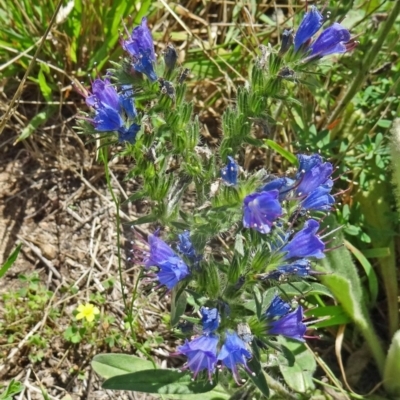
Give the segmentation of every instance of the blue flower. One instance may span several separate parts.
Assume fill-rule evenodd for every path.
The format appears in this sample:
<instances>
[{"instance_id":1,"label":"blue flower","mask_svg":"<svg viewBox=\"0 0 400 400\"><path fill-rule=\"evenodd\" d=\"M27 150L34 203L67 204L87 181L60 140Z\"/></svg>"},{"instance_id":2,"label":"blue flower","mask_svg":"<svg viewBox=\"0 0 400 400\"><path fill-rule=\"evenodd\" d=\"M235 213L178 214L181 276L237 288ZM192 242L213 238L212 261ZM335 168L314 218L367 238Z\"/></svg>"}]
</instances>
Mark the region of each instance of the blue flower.
<instances>
[{"instance_id":1,"label":"blue flower","mask_svg":"<svg viewBox=\"0 0 400 400\"><path fill-rule=\"evenodd\" d=\"M321 27L323 23L323 17L321 13L317 9L315 6L312 6L310 11L305 14L301 23L296 33L294 40L294 47L295 51L298 51L302 45L308 42L312 37Z\"/></svg>"},{"instance_id":2,"label":"blue flower","mask_svg":"<svg viewBox=\"0 0 400 400\"><path fill-rule=\"evenodd\" d=\"M269 319L272 319L276 317L280 317L285 315L289 312L291 308L290 304L281 299L282 298L277 295L275 295L271 303L268 307L265 313L265 317Z\"/></svg>"},{"instance_id":3,"label":"blue flower","mask_svg":"<svg viewBox=\"0 0 400 400\"><path fill-rule=\"evenodd\" d=\"M141 127L141 126L135 123L133 123L127 131L127 129L123 127L118 130L118 139L120 143L124 142L125 141L132 143L134 143L136 138L136 136L139 131Z\"/></svg>"},{"instance_id":4,"label":"blue flower","mask_svg":"<svg viewBox=\"0 0 400 400\"><path fill-rule=\"evenodd\" d=\"M273 190L269 191L264 191L260 193L254 193L244 198L244 208L243 225L247 228L252 228L262 233L269 233L275 220L282 215L282 209L278 199L279 194L278 190Z\"/></svg>"},{"instance_id":5,"label":"blue flower","mask_svg":"<svg viewBox=\"0 0 400 400\"><path fill-rule=\"evenodd\" d=\"M339 23L335 23L323 31L320 35L310 47L311 52L309 57L314 57L316 56L321 57L336 53L346 53L349 49L345 44L350 41L351 37L350 32Z\"/></svg>"},{"instance_id":6,"label":"blue flower","mask_svg":"<svg viewBox=\"0 0 400 400\"><path fill-rule=\"evenodd\" d=\"M225 183L225 184L229 186L233 186L237 184L238 173L239 169L237 164L234 159L230 156L228 156L228 161L227 165L223 168L221 170L221 176Z\"/></svg>"},{"instance_id":7,"label":"blue flower","mask_svg":"<svg viewBox=\"0 0 400 400\"><path fill-rule=\"evenodd\" d=\"M232 332L226 331L226 336L225 341L218 355L218 360L222 361L222 364L231 370L234 378L237 384L240 385L238 369L238 364L241 364L247 369L249 373L252 373L247 366L247 358L251 358L251 353L247 349L245 344L239 337L236 332Z\"/></svg>"},{"instance_id":8,"label":"blue flower","mask_svg":"<svg viewBox=\"0 0 400 400\"><path fill-rule=\"evenodd\" d=\"M174 257L171 257L167 260L159 264L159 270L156 275L161 285L165 285L169 290L173 289L178 283L189 275L189 271L187 266L179 257L175 255Z\"/></svg>"},{"instance_id":9,"label":"blue flower","mask_svg":"<svg viewBox=\"0 0 400 400\"><path fill-rule=\"evenodd\" d=\"M189 270L186 264L174 252L166 243L154 235L150 234L148 240L150 248L149 254L147 259L145 262L145 267L148 268L153 266L159 268L159 270L156 274L157 278L161 285L165 285L170 291L177 283L185 278L189 275Z\"/></svg>"},{"instance_id":10,"label":"blue flower","mask_svg":"<svg viewBox=\"0 0 400 400\"><path fill-rule=\"evenodd\" d=\"M157 236L149 233L148 240L150 249L148 257L145 262L145 266L148 268L152 266L158 266L166 260L171 257L175 257L176 255L172 249L162 240Z\"/></svg>"},{"instance_id":11,"label":"blue flower","mask_svg":"<svg viewBox=\"0 0 400 400\"><path fill-rule=\"evenodd\" d=\"M98 78L92 82L92 94L86 97L86 103L87 105L96 109L106 106L115 110L119 110L119 97L115 88L111 84L109 79L105 77L104 81Z\"/></svg>"},{"instance_id":12,"label":"blue flower","mask_svg":"<svg viewBox=\"0 0 400 400\"><path fill-rule=\"evenodd\" d=\"M298 182L299 182L296 188L296 192L297 196L305 197L315 190L321 185L330 184L330 177L333 171L333 165L329 162L323 162L322 158L317 154L309 156L301 154L297 156L299 161L299 168L296 177Z\"/></svg>"},{"instance_id":13,"label":"blue flower","mask_svg":"<svg viewBox=\"0 0 400 400\"><path fill-rule=\"evenodd\" d=\"M218 311L216 308L210 309L205 307L201 307L200 311L202 315L202 320L203 334L207 335L214 332L216 330L217 330L219 325L220 319Z\"/></svg>"},{"instance_id":14,"label":"blue flower","mask_svg":"<svg viewBox=\"0 0 400 400\"><path fill-rule=\"evenodd\" d=\"M100 132L106 132L117 131L124 127L124 122L119 112L116 110L106 105L96 108L94 119L89 120L93 125L95 129Z\"/></svg>"},{"instance_id":15,"label":"blue flower","mask_svg":"<svg viewBox=\"0 0 400 400\"><path fill-rule=\"evenodd\" d=\"M274 270L262 275L261 278L263 280L271 279L272 280L281 280L286 278L289 276L306 277L310 275L319 274L315 271L311 270L311 266L309 261L305 259L301 259L292 263L279 266L278 268Z\"/></svg>"},{"instance_id":16,"label":"blue flower","mask_svg":"<svg viewBox=\"0 0 400 400\"><path fill-rule=\"evenodd\" d=\"M187 257L192 261L197 263L197 262L201 261L202 257L197 255L192 243L190 239L190 232L188 231L184 231L183 233L179 234L178 235L179 242L177 248L180 253L185 255Z\"/></svg>"},{"instance_id":17,"label":"blue flower","mask_svg":"<svg viewBox=\"0 0 400 400\"><path fill-rule=\"evenodd\" d=\"M265 184L261 189L263 191L268 191L277 189L279 192L279 200L282 201L284 200L293 188L293 186L295 182L294 180L286 177L281 177L283 178L277 178Z\"/></svg>"},{"instance_id":18,"label":"blue flower","mask_svg":"<svg viewBox=\"0 0 400 400\"><path fill-rule=\"evenodd\" d=\"M156 59L154 49L154 45L151 33L147 25L147 19L142 17L141 25L134 28L130 37L126 40L122 40L122 47L130 54L133 59L133 68L138 72L143 73L153 82L157 80L157 76L154 70L153 64Z\"/></svg>"},{"instance_id":19,"label":"blue flower","mask_svg":"<svg viewBox=\"0 0 400 400\"><path fill-rule=\"evenodd\" d=\"M177 354L182 354L187 356L188 360L186 368L189 368L193 373L195 379L200 371L207 370L210 382L212 379L212 375L215 369L215 365L217 361L217 354L218 336L214 335L202 335L189 342L187 339L183 345L178 347Z\"/></svg>"},{"instance_id":20,"label":"blue flower","mask_svg":"<svg viewBox=\"0 0 400 400\"><path fill-rule=\"evenodd\" d=\"M128 118L133 119L137 116L136 107L135 109L133 96L134 94L133 90L132 85L122 85L121 88L121 93L119 96L119 102L121 106L125 112Z\"/></svg>"},{"instance_id":21,"label":"blue flower","mask_svg":"<svg viewBox=\"0 0 400 400\"><path fill-rule=\"evenodd\" d=\"M92 82L92 93L86 97L86 101L87 105L94 108L95 114L93 118L89 120L98 132L118 132L118 137L120 143L126 141L134 143L137 133L141 127L133 122L127 130L125 126L126 123L125 118L127 117L131 119L135 118L137 114L134 105L132 85L124 85L122 93L118 94L115 88L111 84L108 78L102 80L98 78Z\"/></svg>"},{"instance_id":22,"label":"blue flower","mask_svg":"<svg viewBox=\"0 0 400 400\"><path fill-rule=\"evenodd\" d=\"M335 202L334 197L330 193L332 189L333 184L332 180L328 179L326 183L318 187L308 195L305 199L301 201L301 205L302 209L307 210L322 211L326 211L330 210Z\"/></svg>"},{"instance_id":23,"label":"blue flower","mask_svg":"<svg viewBox=\"0 0 400 400\"><path fill-rule=\"evenodd\" d=\"M325 256L323 252L325 248L325 244L320 240L316 234L319 228L319 224L316 220L310 219L305 222L303 229L295 234L291 241L284 246L280 251L285 254L284 259L313 257L318 258L324 258Z\"/></svg>"},{"instance_id":24,"label":"blue flower","mask_svg":"<svg viewBox=\"0 0 400 400\"><path fill-rule=\"evenodd\" d=\"M306 331L306 324L302 323L303 317L303 308L300 306L294 311L287 314L281 318L275 321L270 322L268 327L267 333L273 335L282 335L289 338L304 342L304 335Z\"/></svg>"}]
</instances>

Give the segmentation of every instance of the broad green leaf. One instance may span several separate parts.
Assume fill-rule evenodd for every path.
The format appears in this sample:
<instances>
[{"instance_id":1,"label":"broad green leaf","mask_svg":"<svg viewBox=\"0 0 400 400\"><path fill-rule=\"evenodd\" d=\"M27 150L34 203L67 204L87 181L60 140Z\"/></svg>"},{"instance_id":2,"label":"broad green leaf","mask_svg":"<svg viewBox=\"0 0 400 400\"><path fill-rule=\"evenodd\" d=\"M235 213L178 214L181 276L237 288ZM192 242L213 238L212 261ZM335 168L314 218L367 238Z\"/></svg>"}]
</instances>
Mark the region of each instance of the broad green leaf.
<instances>
[{"instance_id":1,"label":"broad green leaf","mask_svg":"<svg viewBox=\"0 0 400 400\"><path fill-rule=\"evenodd\" d=\"M21 249L22 244L19 244L0 269L0 278L2 278L7 272L9 270L16 260L18 256Z\"/></svg>"},{"instance_id":2,"label":"broad green leaf","mask_svg":"<svg viewBox=\"0 0 400 400\"><path fill-rule=\"evenodd\" d=\"M327 275L321 275L320 279L330 290L335 296L342 306L345 311L357 326L370 346L371 350L379 369L382 371L385 357L383 351L380 341L375 332L367 310L360 280L355 266L351 258L350 252L343 246L326 253L326 257L321 260L322 271L327 272ZM343 234L339 230L336 234L336 238L335 242L331 244L332 248L344 242ZM335 216L330 216L325 221L333 230L338 226Z\"/></svg>"},{"instance_id":3,"label":"broad green leaf","mask_svg":"<svg viewBox=\"0 0 400 400\"><path fill-rule=\"evenodd\" d=\"M274 150L287 160L292 164L296 166L298 166L298 162L297 157L290 152L286 150L279 145L275 142L269 139L267 139L264 141L266 145Z\"/></svg>"},{"instance_id":4,"label":"broad green leaf","mask_svg":"<svg viewBox=\"0 0 400 400\"><path fill-rule=\"evenodd\" d=\"M224 389L221 385L217 385L215 388L208 392L199 394L191 394L190 397L186 397L189 395L186 395L168 394L168 399L194 400L227 400L231 399L231 397Z\"/></svg>"},{"instance_id":5,"label":"broad green leaf","mask_svg":"<svg viewBox=\"0 0 400 400\"><path fill-rule=\"evenodd\" d=\"M384 248L363 249L363 253L365 257L370 258L381 258L388 257L390 254L390 249L387 247L382 247Z\"/></svg>"},{"instance_id":6,"label":"broad green leaf","mask_svg":"<svg viewBox=\"0 0 400 400\"><path fill-rule=\"evenodd\" d=\"M134 372L151 369L153 365L150 361L136 357L136 356L124 354L115 354L99 354L94 357L91 364L94 371L102 377L108 379L112 377Z\"/></svg>"},{"instance_id":7,"label":"broad green leaf","mask_svg":"<svg viewBox=\"0 0 400 400\"><path fill-rule=\"evenodd\" d=\"M398 330L393 337L392 342L389 349L384 368L383 383L386 390L390 394L395 398L400 398L400 379L399 381L400 373L400 330Z\"/></svg>"},{"instance_id":8,"label":"broad green leaf","mask_svg":"<svg viewBox=\"0 0 400 400\"><path fill-rule=\"evenodd\" d=\"M372 266L363 253L354 246L349 242L345 239L344 243L347 249L349 249L352 253L358 260L364 269L365 272L368 279L368 283L370 294L371 303L373 306L376 302L378 294L378 280L374 270Z\"/></svg>"},{"instance_id":9,"label":"broad green leaf","mask_svg":"<svg viewBox=\"0 0 400 400\"><path fill-rule=\"evenodd\" d=\"M315 359L311 351L302 343L286 339L282 336L279 336L277 341L283 345L295 355L295 362L290 365L282 353L278 355L279 363L279 367L282 374L284 376L285 382L289 387L297 392L303 393L311 391L315 388L312 378L317 366Z\"/></svg>"},{"instance_id":10,"label":"broad green leaf","mask_svg":"<svg viewBox=\"0 0 400 400\"><path fill-rule=\"evenodd\" d=\"M200 379L194 380L191 374L187 372L185 373L176 370L160 369L149 369L117 376L107 379L102 386L105 389L120 390L135 391L148 393L169 394L176 394L185 395L209 392L217 386L217 382L211 383Z\"/></svg>"},{"instance_id":11,"label":"broad green leaf","mask_svg":"<svg viewBox=\"0 0 400 400\"><path fill-rule=\"evenodd\" d=\"M325 320L318 322L314 323L310 328L319 328L331 326L341 325L349 323L352 321L351 319L341 306L326 306L322 307L318 307L307 310L305 313L306 316ZM324 319L325 316L328 319Z\"/></svg>"}]
</instances>

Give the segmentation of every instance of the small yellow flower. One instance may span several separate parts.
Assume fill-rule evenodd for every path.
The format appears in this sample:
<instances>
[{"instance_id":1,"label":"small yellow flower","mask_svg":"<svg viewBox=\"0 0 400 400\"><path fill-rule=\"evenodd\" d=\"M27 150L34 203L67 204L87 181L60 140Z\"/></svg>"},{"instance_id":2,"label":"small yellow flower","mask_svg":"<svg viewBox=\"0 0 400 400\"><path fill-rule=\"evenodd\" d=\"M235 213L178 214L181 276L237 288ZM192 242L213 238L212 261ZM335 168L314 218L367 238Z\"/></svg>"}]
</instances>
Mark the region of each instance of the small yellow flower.
<instances>
[{"instance_id":1,"label":"small yellow flower","mask_svg":"<svg viewBox=\"0 0 400 400\"><path fill-rule=\"evenodd\" d=\"M76 315L76 319L79 320L85 318L88 322L92 322L94 320L95 316L96 315L100 313L99 309L92 304L88 303L86 304L80 304L77 308L78 314Z\"/></svg>"}]
</instances>

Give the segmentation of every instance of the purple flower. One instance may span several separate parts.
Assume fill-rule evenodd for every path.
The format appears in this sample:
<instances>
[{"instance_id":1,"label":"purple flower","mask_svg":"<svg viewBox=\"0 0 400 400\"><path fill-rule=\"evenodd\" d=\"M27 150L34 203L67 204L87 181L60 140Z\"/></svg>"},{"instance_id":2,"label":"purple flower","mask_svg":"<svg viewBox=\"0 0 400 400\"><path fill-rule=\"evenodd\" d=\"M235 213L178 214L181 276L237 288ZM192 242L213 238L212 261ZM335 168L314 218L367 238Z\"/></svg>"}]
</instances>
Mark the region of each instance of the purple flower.
<instances>
[{"instance_id":1,"label":"purple flower","mask_svg":"<svg viewBox=\"0 0 400 400\"><path fill-rule=\"evenodd\" d=\"M197 255L192 243L190 239L190 233L191 232L187 231L182 232L184 233L178 234L179 242L177 248L179 252L189 258L189 260L193 261L193 262L197 263L202 260L202 256Z\"/></svg>"},{"instance_id":2,"label":"purple flower","mask_svg":"<svg viewBox=\"0 0 400 400\"><path fill-rule=\"evenodd\" d=\"M231 186L233 186L237 184L238 173L239 169L237 164L235 161L232 157L228 156L228 161L227 165L223 168L221 170L221 176L226 185Z\"/></svg>"},{"instance_id":3,"label":"purple flower","mask_svg":"<svg viewBox=\"0 0 400 400\"><path fill-rule=\"evenodd\" d=\"M179 257L175 255L174 257L171 257L167 260L159 264L159 270L156 275L161 285L165 285L169 290L173 289L178 283L189 275L189 271L187 266Z\"/></svg>"},{"instance_id":4,"label":"purple flower","mask_svg":"<svg viewBox=\"0 0 400 400\"><path fill-rule=\"evenodd\" d=\"M219 325L220 319L218 311L216 308L210 309L205 307L201 307L200 311L202 315L202 320L203 334L207 335L212 333L216 330L217 330Z\"/></svg>"},{"instance_id":5,"label":"purple flower","mask_svg":"<svg viewBox=\"0 0 400 400\"><path fill-rule=\"evenodd\" d=\"M176 255L173 250L161 239L157 236L150 233L148 237L148 241L150 248L149 256L145 262L145 267L148 268L152 266L159 266L163 262L171 257L177 256Z\"/></svg>"},{"instance_id":6,"label":"purple flower","mask_svg":"<svg viewBox=\"0 0 400 400\"><path fill-rule=\"evenodd\" d=\"M333 165L328 162L324 162L320 156L316 154L309 156L301 154L297 156L299 161L299 168L296 177L298 182L299 182L296 188L296 195L303 197L307 196L321 185L330 184L330 177L333 171Z\"/></svg>"},{"instance_id":7,"label":"purple flower","mask_svg":"<svg viewBox=\"0 0 400 400\"><path fill-rule=\"evenodd\" d=\"M149 254L147 259L145 262L145 267L148 268L153 266L159 268L159 270L156 274L161 285L165 285L170 291L180 281L190 274L187 266L174 252L165 242L154 235L150 234L148 240L150 248Z\"/></svg>"},{"instance_id":8,"label":"purple flower","mask_svg":"<svg viewBox=\"0 0 400 400\"><path fill-rule=\"evenodd\" d=\"M316 220L310 219L305 222L303 229L295 234L291 241L281 248L280 252L285 253L284 259L299 258L305 258L310 257L321 258L325 257L323 252L325 248L325 244L317 237L316 233L319 228L319 224Z\"/></svg>"},{"instance_id":9,"label":"purple flower","mask_svg":"<svg viewBox=\"0 0 400 400\"><path fill-rule=\"evenodd\" d=\"M147 19L142 17L141 25L133 29L132 33L128 39L122 41L122 46L124 50L128 52L133 59L133 68L138 72L143 73L153 82L157 80L157 76L154 70L153 64L156 59L154 49L154 45L151 33L147 25Z\"/></svg>"},{"instance_id":10,"label":"purple flower","mask_svg":"<svg viewBox=\"0 0 400 400\"><path fill-rule=\"evenodd\" d=\"M217 354L218 336L212 335L204 336L206 335L202 335L189 342L187 339L183 345L178 347L176 354L182 354L187 356L188 360L186 368L189 368L193 373L195 379L200 371L204 370L208 371L209 380L211 381L217 359Z\"/></svg>"},{"instance_id":11,"label":"purple flower","mask_svg":"<svg viewBox=\"0 0 400 400\"><path fill-rule=\"evenodd\" d=\"M313 168L321 164L323 160L322 161L322 157L318 154L306 155L302 154L298 154L297 157L299 165L298 169L298 173L296 175L296 179L300 179L302 172L303 174L307 172L308 172Z\"/></svg>"},{"instance_id":12,"label":"purple flower","mask_svg":"<svg viewBox=\"0 0 400 400\"><path fill-rule=\"evenodd\" d=\"M318 187L308 195L305 199L301 201L301 205L302 209L307 210L322 211L326 211L330 210L335 202L334 197L330 193L332 189L333 183L332 179L328 179L326 183Z\"/></svg>"},{"instance_id":13,"label":"purple flower","mask_svg":"<svg viewBox=\"0 0 400 400\"><path fill-rule=\"evenodd\" d=\"M121 88L121 93L119 96L119 102L128 117L132 119L136 117L137 113L134 104L133 96L134 94L133 90L132 85L122 85Z\"/></svg>"},{"instance_id":14,"label":"purple flower","mask_svg":"<svg viewBox=\"0 0 400 400\"><path fill-rule=\"evenodd\" d=\"M260 193L254 193L244 198L244 208L243 225L247 228L252 228L262 233L269 233L274 222L278 217L282 215L282 209L278 199L279 194L279 190L273 190L269 191L264 191Z\"/></svg>"},{"instance_id":15,"label":"purple flower","mask_svg":"<svg viewBox=\"0 0 400 400\"><path fill-rule=\"evenodd\" d=\"M300 305L296 310L292 312L287 314L281 318L275 321L270 322L269 328L267 332L272 335L282 335L289 338L304 342L304 335L306 331L306 324L302 323L303 317L303 309Z\"/></svg>"},{"instance_id":16,"label":"purple flower","mask_svg":"<svg viewBox=\"0 0 400 400\"><path fill-rule=\"evenodd\" d=\"M279 266L278 268L274 270L262 275L261 279L264 280L270 279L273 280L282 280L282 278L286 278L289 276L306 277L312 275L318 274L318 272L311 270L310 262L305 259L301 259L292 263Z\"/></svg>"},{"instance_id":17,"label":"purple flower","mask_svg":"<svg viewBox=\"0 0 400 400\"><path fill-rule=\"evenodd\" d=\"M140 130L140 126L134 123L127 129L125 126L126 123L125 118L134 119L137 114L134 106L133 91L131 85L124 85L122 94L118 94L115 88L111 84L108 78L102 80L98 78L92 82L92 93L86 96L86 104L95 109L95 114L93 118L89 120L97 131L102 132L118 132L118 136L119 142L127 141L133 143L135 140L137 132Z\"/></svg>"},{"instance_id":18,"label":"purple flower","mask_svg":"<svg viewBox=\"0 0 400 400\"><path fill-rule=\"evenodd\" d=\"M268 191L277 189L279 192L279 199L280 201L284 200L293 188L293 186L295 182L294 180L286 177L281 177L283 178L277 178L267 183L267 184L263 186L261 190L264 191Z\"/></svg>"},{"instance_id":19,"label":"purple flower","mask_svg":"<svg viewBox=\"0 0 400 400\"><path fill-rule=\"evenodd\" d=\"M290 304L281 299L282 298L277 295L275 295L271 303L268 307L265 313L265 317L269 319L273 319L275 317L280 317L285 315L289 312L291 308Z\"/></svg>"},{"instance_id":20,"label":"purple flower","mask_svg":"<svg viewBox=\"0 0 400 400\"><path fill-rule=\"evenodd\" d=\"M136 138L136 136L139 131L141 127L141 126L135 123L134 123L129 127L131 128L127 129L123 127L118 130L118 139L120 143L124 142L125 141L132 143L134 143Z\"/></svg>"},{"instance_id":21,"label":"purple flower","mask_svg":"<svg viewBox=\"0 0 400 400\"><path fill-rule=\"evenodd\" d=\"M240 377L238 371L238 364L242 364L248 371L250 373L252 373L247 366L247 358L251 358L251 353L247 349L245 344L239 337L236 332L232 332L226 331L226 336L225 341L218 355L218 360L221 360L223 365L230 369L237 384L240 385L239 379Z\"/></svg>"},{"instance_id":22,"label":"purple flower","mask_svg":"<svg viewBox=\"0 0 400 400\"><path fill-rule=\"evenodd\" d=\"M320 35L310 47L311 52L309 57L314 57L316 56L321 57L336 53L346 53L349 49L345 44L350 41L351 37L350 32L339 23L335 23L323 31Z\"/></svg>"},{"instance_id":23,"label":"purple flower","mask_svg":"<svg viewBox=\"0 0 400 400\"><path fill-rule=\"evenodd\" d=\"M124 127L124 122L121 116L118 111L106 105L100 107L96 109L94 118L89 120L93 125L96 131L102 132L106 132L117 131Z\"/></svg>"},{"instance_id":24,"label":"purple flower","mask_svg":"<svg viewBox=\"0 0 400 400\"><path fill-rule=\"evenodd\" d=\"M316 7L312 6L310 11L305 14L301 23L296 33L294 40L294 47L295 51L298 51L302 45L308 42L312 37L321 27L323 23L323 17Z\"/></svg>"},{"instance_id":25,"label":"purple flower","mask_svg":"<svg viewBox=\"0 0 400 400\"><path fill-rule=\"evenodd\" d=\"M97 109L106 106L115 110L119 110L119 97L115 88L111 84L109 79L105 77L104 81L98 78L92 82L92 94L86 97L86 104L90 107Z\"/></svg>"}]
</instances>

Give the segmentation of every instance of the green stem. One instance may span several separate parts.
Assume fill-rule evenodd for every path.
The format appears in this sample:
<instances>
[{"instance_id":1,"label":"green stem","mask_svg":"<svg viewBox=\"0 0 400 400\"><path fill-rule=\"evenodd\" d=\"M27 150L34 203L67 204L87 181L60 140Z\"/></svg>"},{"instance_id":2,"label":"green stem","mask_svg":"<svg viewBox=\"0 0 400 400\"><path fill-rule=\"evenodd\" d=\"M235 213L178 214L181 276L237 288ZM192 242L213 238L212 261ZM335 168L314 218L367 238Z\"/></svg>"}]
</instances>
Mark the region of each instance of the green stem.
<instances>
[{"instance_id":1,"label":"green stem","mask_svg":"<svg viewBox=\"0 0 400 400\"><path fill-rule=\"evenodd\" d=\"M337 106L327 121L327 126L338 118L347 105L357 93L359 89L366 79L373 63L380 51L385 40L396 20L396 19L400 12L400 1L395 1L393 8L386 21L384 22L376 42L367 53L362 61L357 74L354 78L345 95L339 102Z\"/></svg>"}]
</instances>

